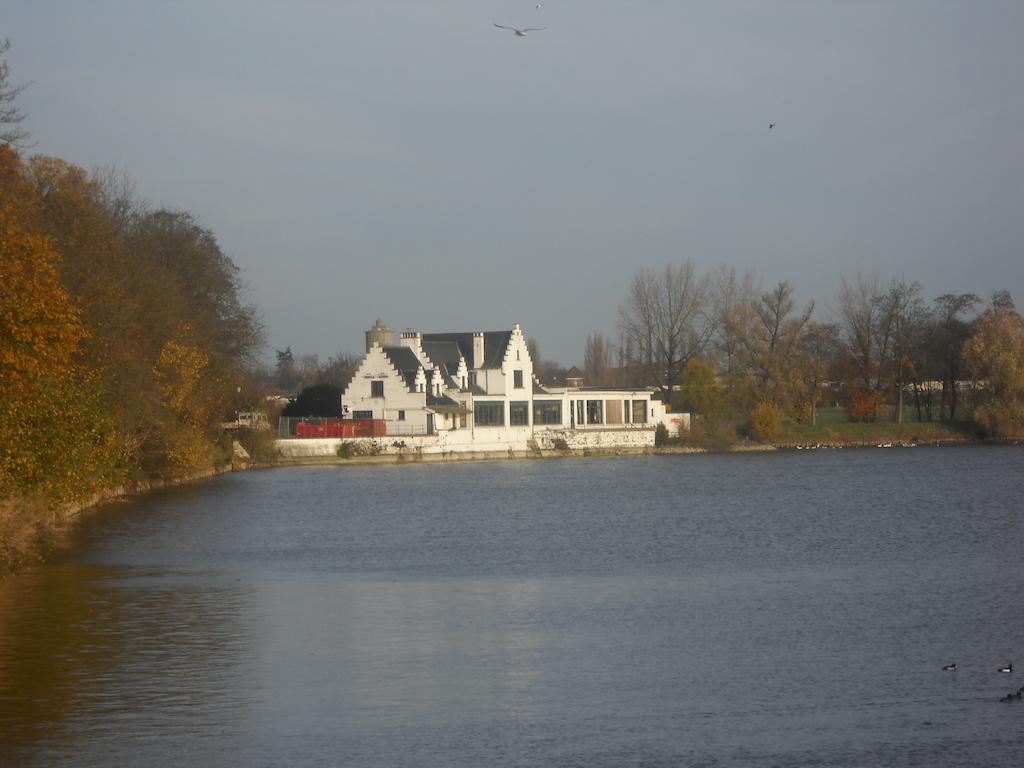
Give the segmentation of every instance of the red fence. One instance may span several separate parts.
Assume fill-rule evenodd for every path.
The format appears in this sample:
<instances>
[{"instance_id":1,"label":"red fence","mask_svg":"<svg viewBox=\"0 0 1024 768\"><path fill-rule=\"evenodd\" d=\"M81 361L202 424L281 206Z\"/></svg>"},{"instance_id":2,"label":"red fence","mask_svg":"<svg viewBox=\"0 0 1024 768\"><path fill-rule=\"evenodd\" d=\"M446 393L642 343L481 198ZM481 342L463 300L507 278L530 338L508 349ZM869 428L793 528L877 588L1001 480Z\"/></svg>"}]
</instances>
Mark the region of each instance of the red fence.
<instances>
[{"instance_id":1,"label":"red fence","mask_svg":"<svg viewBox=\"0 0 1024 768\"><path fill-rule=\"evenodd\" d=\"M386 421L378 419L307 418L294 420L294 431L288 430L290 436L302 438L360 437L378 437L386 435Z\"/></svg>"}]
</instances>

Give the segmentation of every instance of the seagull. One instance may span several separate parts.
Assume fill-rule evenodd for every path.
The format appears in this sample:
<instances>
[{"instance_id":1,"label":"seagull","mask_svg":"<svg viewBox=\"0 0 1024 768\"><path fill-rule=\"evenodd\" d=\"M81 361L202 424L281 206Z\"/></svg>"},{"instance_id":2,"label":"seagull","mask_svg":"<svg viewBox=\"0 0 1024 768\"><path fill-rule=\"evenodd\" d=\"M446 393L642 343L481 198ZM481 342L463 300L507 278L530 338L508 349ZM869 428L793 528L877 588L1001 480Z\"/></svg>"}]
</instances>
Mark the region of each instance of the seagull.
<instances>
[{"instance_id":1,"label":"seagull","mask_svg":"<svg viewBox=\"0 0 1024 768\"><path fill-rule=\"evenodd\" d=\"M527 32L535 31L539 31L547 28L526 28L520 29L512 27L507 26L499 25L495 23L494 26L500 29L504 29L513 31L516 37L517 36L525 37Z\"/></svg>"},{"instance_id":2,"label":"seagull","mask_svg":"<svg viewBox=\"0 0 1024 768\"><path fill-rule=\"evenodd\" d=\"M536 5L536 9L541 9L543 6L543 2L538 2Z\"/></svg>"},{"instance_id":3,"label":"seagull","mask_svg":"<svg viewBox=\"0 0 1024 768\"><path fill-rule=\"evenodd\" d=\"M941 668L945 671L953 671L955 672L957 668L955 662L943 666L945 667Z\"/></svg>"},{"instance_id":4,"label":"seagull","mask_svg":"<svg viewBox=\"0 0 1024 768\"><path fill-rule=\"evenodd\" d=\"M769 124L769 128L770 130L774 128L776 125L777 124L773 122Z\"/></svg>"}]
</instances>

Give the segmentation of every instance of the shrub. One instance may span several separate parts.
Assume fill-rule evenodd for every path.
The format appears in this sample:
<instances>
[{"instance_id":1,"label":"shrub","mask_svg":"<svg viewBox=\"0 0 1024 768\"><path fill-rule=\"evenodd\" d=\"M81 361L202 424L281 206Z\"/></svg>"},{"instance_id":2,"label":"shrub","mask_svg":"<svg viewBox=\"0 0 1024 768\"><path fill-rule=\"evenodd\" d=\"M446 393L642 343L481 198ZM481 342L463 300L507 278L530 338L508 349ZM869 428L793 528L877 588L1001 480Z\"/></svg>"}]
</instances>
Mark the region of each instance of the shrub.
<instances>
[{"instance_id":1,"label":"shrub","mask_svg":"<svg viewBox=\"0 0 1024 768\"><path fill-rule=\"evenodd\" d=\"M762 442L768 442L778 437L782 431L782 420L780 407L769 401L761 401L754 409L750 417L750 434L756 440Z\"/></svg>"},{"instance_id":2,"label":"shrub","mask_svg":"<svg viewBox=\"0 0 1024 768\"><path fill-rule=\"evenodd\" d=\"M878 409L884 404L884 396L876 390L858 388L851 393L847 407L847 411L851 421L864 423L876 421Z\"/></svg>"},{"instance_id":3,"label":"shrub","mask_svg":"<svg viewBox=\"0 0 1024 768\"><path fill-rule=\"evenodd\" d=\"M350 459L355 453L355 447L353 443L346 441L340 442L337 452L338 456L343 459Z\"/></svg>"},{"instance_id":4,"label":"shrub","mask_svg":"<svg viewBox=\"0 0 1024 768\"><path fill-rule=\"evenodd\" d=\"M655 433L655 446L659 447L667 444L669 437L669 433L668 429L664 423L659 423L656 428Z\"/></svg>"},{"instance_id":5,"label":"shrub","mask_svg":"<svg viewBox=\"0 0 1024 768\"><path fill-rule=\"evenodd\" d=\"M243 428L238 430L236 438L249 455L251 460L255 463L262 464L274 463L278 457L278 453L276 445L276 434L270 430L260 430Z\"/></svg>"}]
</instances>

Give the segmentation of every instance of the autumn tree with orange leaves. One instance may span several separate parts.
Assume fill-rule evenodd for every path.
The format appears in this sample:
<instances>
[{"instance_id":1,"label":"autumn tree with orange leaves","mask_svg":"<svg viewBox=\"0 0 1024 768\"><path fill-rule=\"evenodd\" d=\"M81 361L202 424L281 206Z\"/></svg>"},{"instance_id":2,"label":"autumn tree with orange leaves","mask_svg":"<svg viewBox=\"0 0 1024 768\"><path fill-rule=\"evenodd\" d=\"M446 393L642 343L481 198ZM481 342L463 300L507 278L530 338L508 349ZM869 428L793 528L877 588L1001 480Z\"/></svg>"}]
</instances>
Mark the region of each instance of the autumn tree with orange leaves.
<instances>
[{"instance_id":1,"label":"autumn tree with orange leaves","mask_svg":"<svg viewBox=\"0 0 1024 768\"><path fill-rule=\"evenodd\" d=\"M1018 437L1024 435L1024 319L1011 306L993 304L976 319L972 335L964 346L963 358L971 373L983 385L984 401L975 408L975 420L993 437Z\"/></svg>"},{"instance_id":2,"label":"autumn tree with orange leaves","mask_svg":"<svg viewBox=\"0 0 1024 768\"><path fill-rule=\"evenodd\" d=\"M60 257L50 236L32 230L25 222L34 208L31 188L19 177L17 159L9 149L0 147L0 182L4 193L0 199L0 346L0 497L20 493L41 493L57 502L81 498L108 482L112 473L113 431L99 404L97 379L76 358L80 343L88 335L78 308L59 278Z\"/></svg>"}]
</instances>

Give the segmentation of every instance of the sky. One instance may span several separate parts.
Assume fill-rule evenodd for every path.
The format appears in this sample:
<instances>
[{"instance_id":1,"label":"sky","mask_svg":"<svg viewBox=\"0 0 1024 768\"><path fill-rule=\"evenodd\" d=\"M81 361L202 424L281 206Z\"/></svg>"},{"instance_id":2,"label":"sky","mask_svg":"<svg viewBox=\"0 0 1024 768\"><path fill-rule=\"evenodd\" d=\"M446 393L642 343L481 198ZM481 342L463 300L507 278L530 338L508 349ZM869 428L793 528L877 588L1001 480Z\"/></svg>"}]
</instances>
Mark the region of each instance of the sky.
<instances>
[{"instance_id":1,"label":"sky","mask_svg":"<svg viewBox=\"0 0 1024 768\"><path fill-rule=\"evenodd\" d=\"M635 271L690 260L706 273L724 265L756 272L765 288L788 279L802 304L815 299L818 319L829 320L842 275L921 282L925 296L1006 289L1024 306L1024 2L775 2L572 0L431 0L335 2L235 0L1 0L0 21L13 83L32 82L17 100L36 143L28 152L55 155L87 168L114 167L130 175L149 204L191 212L236 263L268 331L267 359L288 345L295 354L362 353L365 332L378 317L393 329L432 332L508 329L518 321L546 359L580 365L587 335L600 332L617 339L618 312ZM492 25L545 28L521 38Z\"/></svg>"}]
</instances>

